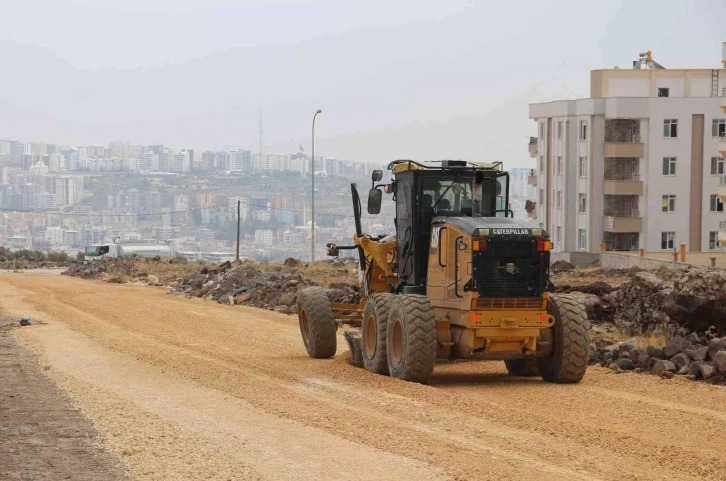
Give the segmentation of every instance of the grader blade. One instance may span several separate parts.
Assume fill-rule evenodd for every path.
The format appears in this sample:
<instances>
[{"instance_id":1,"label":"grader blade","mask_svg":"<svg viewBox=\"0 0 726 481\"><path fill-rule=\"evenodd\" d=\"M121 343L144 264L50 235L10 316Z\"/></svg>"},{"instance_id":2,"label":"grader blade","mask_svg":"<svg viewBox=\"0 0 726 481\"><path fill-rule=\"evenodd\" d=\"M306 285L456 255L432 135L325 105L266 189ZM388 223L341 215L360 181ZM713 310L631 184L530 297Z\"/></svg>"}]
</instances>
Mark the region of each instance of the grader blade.
<instances>
[{"instance_id":1,"label":"grader blade","mask_svg":"<svg viewBox=\"0 0 726 481\"><path fill-rule=\"evenodd\" d=\"M351 354L351 364L357 367L363 367L363 360L361 346L361 331L347 331L343 333L349 347Z\"/></svg>"}]
</instances>

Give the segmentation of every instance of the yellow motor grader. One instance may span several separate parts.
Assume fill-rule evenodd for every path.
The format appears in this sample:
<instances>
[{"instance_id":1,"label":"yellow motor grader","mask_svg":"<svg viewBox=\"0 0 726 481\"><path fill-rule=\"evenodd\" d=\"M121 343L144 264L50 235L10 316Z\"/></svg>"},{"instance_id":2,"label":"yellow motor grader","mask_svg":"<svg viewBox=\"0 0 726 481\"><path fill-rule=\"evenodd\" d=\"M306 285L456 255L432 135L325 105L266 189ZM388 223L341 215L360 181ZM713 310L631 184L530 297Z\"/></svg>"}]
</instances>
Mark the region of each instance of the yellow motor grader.
<instances>
[{"instance_id":1,"label":"yellow motor grader","mask_svg":"<svg viewBox=\"0 0 726 481\"><path fill-rule=\"evenodd\" d=\"M432 374L436 359L469 359L504 360L510 375L540 376L546 381L558 383L579 383L585 372L589 355L588 322L584 307L572 296L549 294L550 239L547 231L516 221L509 207L509 177L500 164L476 164L452 160L426 164L408 160L398 160L388 164L393 180L382 186L383 171L373 171L367 206L368 214L380 214L383 193L392 194L395 205L395 236L376 238L363 234L361 226L361 203L355 183L351 185L356 229L353 246L328 245L328 254L337 257L342 249L357 249L363 280L361 304L330 304L322 287L305 288L298 297L298 315L303 341L310 358L334 357L337 347L336 331L341 324L352 327L343 334L349 345L353 363L375 373L424 384Z\"/></svg>"}]
</instances>

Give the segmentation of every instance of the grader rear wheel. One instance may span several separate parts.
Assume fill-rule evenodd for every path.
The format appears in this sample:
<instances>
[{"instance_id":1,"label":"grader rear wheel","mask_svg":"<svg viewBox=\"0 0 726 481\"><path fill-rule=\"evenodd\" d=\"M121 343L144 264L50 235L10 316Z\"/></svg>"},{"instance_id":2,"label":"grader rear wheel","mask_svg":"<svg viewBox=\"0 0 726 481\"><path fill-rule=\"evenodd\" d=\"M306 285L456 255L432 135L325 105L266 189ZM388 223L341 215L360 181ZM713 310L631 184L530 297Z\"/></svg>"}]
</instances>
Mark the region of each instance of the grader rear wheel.
<instances>
[{"instance_id":1,"label":"grader rear wheel","mask_svg":"<svg viewBox=\"0 0 726 481\"><path fill-rule=\"evenodd\" d=\"M436 324L433 307L426 296L410 294L403 294L395 296L390 309L388 318L386 339L387 351L388 369L391 376L403 380L421 383L426 383L433 371L437 350Z\"/></svg>"},{"instance_id":2,"label":"grader rear wheel","mask_svg":"<svg viewBox=\"0 0 726 481\"><path fill-rule=\"evenodd\" d=\"M395 296L389 293L379 293L370 295L367 300L363 314L361 340L361 348L364 368L376 374L389 375L386 350L387 323L390 308Z\"/></svg>"},{"instance_id":3,"label":"grader rear wheel","mask_svg":"<svg viewBox=\"0 0 726 481\"><path fill-rule=\"evenodd\" d=\"M322 359L334 356L337 349L336 326L332 309L327 296L323 289L318 287L310 287L301 291L298 296L298 316L302 338L309 357Z\"/></svg>"},{"instance_id":4,"label":"grader rear wheel","mask_svg":"<svg viewBox=\"0 0 726 481\"><path fill-rule=\"evenodd\" d=\"M573 295L551 295L548 310L555 318L554 326L550 328L552 339L552 352L548 357L538 358L537 362L542 378L546 381L556 383L577 383L583 378L587 367L589 355L589 332L590 326L584 306Z\"/></svg>"}]
</instances>

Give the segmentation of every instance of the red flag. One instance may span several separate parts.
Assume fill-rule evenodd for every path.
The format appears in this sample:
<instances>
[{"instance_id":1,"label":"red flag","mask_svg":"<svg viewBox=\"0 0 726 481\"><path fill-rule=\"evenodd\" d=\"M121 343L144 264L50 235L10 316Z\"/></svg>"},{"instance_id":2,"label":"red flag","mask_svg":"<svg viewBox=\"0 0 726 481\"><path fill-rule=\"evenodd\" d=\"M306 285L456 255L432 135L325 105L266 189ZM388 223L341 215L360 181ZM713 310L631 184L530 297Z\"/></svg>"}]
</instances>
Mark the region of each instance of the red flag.
<instances>
[{"instance_id":1,"label":"red flag","mask_svg":"<svg viewBox=\"0 0 726 481\"><path fill-rule=\"evenodd\" d=\"M304 152L304 149L302 145L300 144L299 143L299 148L301 152Z\"/></svg>"}]
</instances>

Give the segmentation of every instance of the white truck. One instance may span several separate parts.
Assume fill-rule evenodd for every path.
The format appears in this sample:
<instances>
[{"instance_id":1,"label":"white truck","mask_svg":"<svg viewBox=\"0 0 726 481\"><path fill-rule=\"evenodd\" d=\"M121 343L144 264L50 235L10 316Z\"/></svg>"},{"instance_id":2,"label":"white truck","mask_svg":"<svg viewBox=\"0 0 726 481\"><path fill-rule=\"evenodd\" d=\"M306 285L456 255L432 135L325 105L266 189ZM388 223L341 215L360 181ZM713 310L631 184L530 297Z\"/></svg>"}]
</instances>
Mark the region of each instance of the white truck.
<instances>
[{"instance_id":1,"label":"white truck","mask_svg":"<svg viewBox=\"0 0 726 481\"><path fill-rule=\"evenodd\" d=\"M85 248L85 261L98 261L105 257L110 257L114 258L135 256L151 258L158 256L163 259L170 259L173 255L171 244L160 242L132 242L126 243L113 242L109 243L99 243L90 245Z\"/></svg>"}]
</instances>

